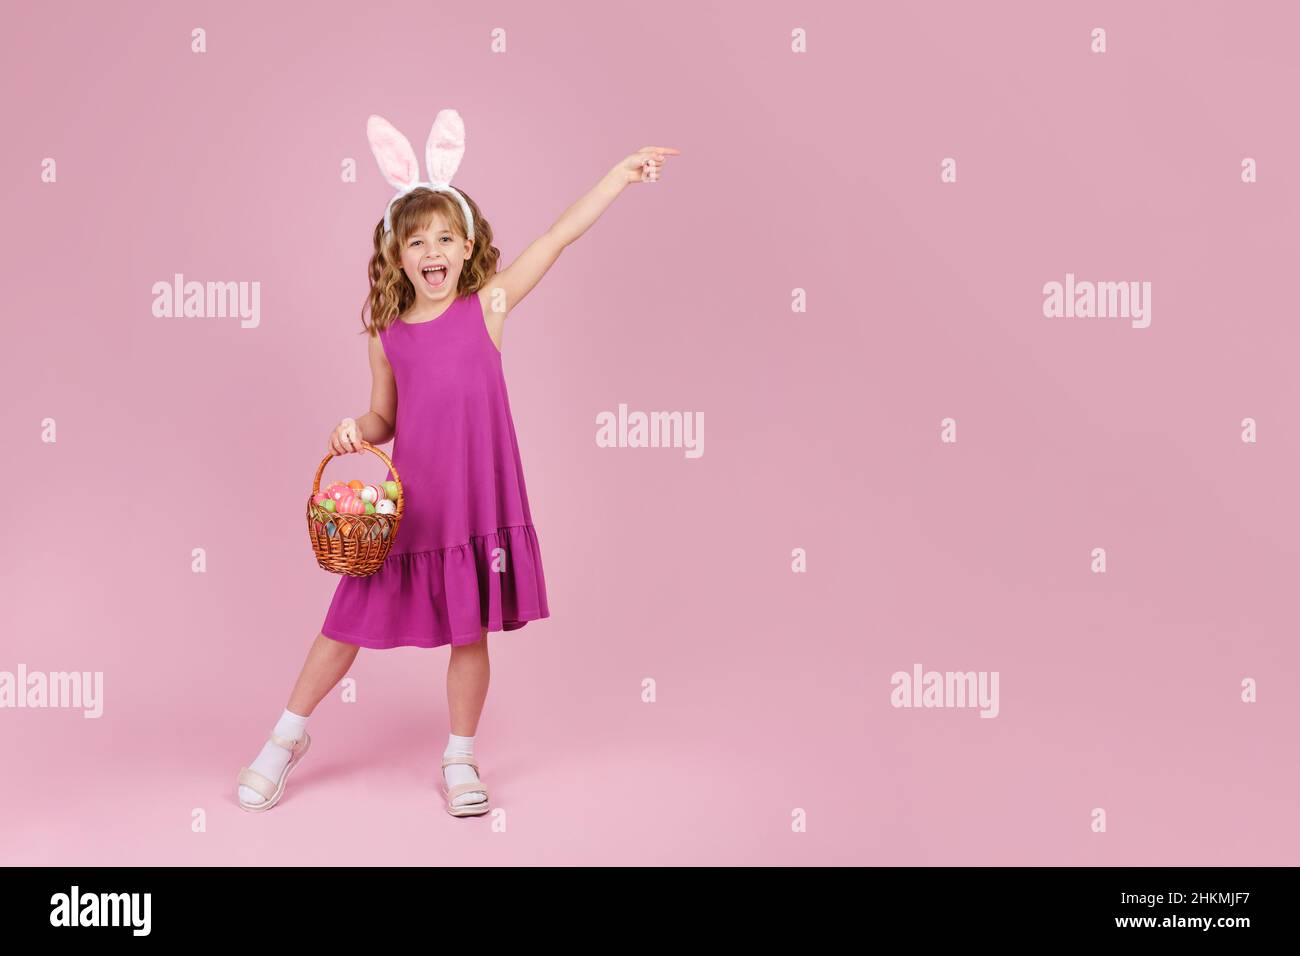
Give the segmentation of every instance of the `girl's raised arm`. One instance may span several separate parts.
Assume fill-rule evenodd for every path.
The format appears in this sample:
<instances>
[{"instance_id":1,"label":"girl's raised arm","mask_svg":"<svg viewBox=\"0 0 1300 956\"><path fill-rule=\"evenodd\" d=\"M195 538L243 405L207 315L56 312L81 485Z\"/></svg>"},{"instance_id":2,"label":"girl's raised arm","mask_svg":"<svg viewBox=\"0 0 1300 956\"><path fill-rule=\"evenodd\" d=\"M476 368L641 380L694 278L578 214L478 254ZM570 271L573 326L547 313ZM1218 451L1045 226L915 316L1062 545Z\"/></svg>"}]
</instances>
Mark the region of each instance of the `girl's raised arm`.
<instances>
[{"instance_id":1,"label":"girl's raised arm","mask_svg":"<svg viewBox=\"0 0 1300 956\"><path fill-rule=\"evenodd\" d=\"M582 235L600 216L628 184L657 181L668 156L681 154L675 147L644 147L619 162L586 194L573 203L545 233L530 244L509 267L501 271L487 284L489 308L494 312L505 313L514 308L542 278L558 258L563 249ZM492 294L499 289L504 295Z\"/></svg>"}]
</instances>

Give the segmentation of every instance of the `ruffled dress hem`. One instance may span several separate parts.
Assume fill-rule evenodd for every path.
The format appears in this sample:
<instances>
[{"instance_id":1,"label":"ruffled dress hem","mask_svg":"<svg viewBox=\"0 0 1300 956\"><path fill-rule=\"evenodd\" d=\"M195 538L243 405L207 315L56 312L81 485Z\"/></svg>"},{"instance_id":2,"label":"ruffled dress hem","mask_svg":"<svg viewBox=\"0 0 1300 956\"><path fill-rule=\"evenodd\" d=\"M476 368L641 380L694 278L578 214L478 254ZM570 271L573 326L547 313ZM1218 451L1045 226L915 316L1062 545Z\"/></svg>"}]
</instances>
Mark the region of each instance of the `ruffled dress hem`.
<instances>
[{"instance_id":1,"label":"ruffled dress hem","mask_svg":"<svg viewBox=\"0 0 1300 956\"><path fill-rule=\"evenodd\" d=\"M489 632L518 630L530 621L549 617L537 532L529 522L474 536L464 544L437 549L390 554L378 572L366 577L344 576L339 582L320 632L328 638L369 648L461 646L481 640L484 626Z\"/></svg>"},{"instance_id":2,"label":"ruffled dress hem","mask_svg":"<svg viewBox=\"0 0 1300 956\"><path fill-rule=\"evenodd\" d=\"M321 631L326 637L345 643L353 644L370 649L387 649L404 646L424 648L432 648L442 646L460 646L477 642L484 636L481 629L468 635L453 635L450 641L442 641L435 643L421 643L418 638L410 635L399 636L396 643L373 643L358 635L351 635L336 631L329 633ZM490 621L487 627L488 633L516 630L521 628L530 621L546 618L550 615L539 612L519 620L500 622L495 627Z\"/></svg>"}]
</instances>

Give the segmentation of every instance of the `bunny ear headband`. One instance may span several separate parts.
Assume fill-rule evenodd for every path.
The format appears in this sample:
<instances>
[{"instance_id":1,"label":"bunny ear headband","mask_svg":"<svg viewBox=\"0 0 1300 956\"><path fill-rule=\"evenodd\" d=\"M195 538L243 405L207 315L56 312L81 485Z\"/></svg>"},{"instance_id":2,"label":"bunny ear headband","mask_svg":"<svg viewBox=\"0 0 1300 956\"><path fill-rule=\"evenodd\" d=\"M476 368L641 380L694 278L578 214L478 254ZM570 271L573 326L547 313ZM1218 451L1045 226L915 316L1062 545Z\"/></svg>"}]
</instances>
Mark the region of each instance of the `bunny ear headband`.
<instances>
[{"instance_id":1,"label":"bunny ear headband","mask_svg":"<svg viewBox=\"0 0 1300 956\"><path fill-rule=\"evenodd\" d=\"M400 198L420 186L449 193L457 199L467 224L468 239L474 239L474 221L469 205L461 194L451 186L450 182L458 168L464 152L464 124L456 109L440 110L433 123L426 145L426 167L431 181L419 182L419 161L408 139L387 120L377 115L370 115L367 125L367 135L372 151L385 178L398 192L388 203L384 218L386 232L392 231L391 214L392 206Z\"/></svg>"}]
</instances>

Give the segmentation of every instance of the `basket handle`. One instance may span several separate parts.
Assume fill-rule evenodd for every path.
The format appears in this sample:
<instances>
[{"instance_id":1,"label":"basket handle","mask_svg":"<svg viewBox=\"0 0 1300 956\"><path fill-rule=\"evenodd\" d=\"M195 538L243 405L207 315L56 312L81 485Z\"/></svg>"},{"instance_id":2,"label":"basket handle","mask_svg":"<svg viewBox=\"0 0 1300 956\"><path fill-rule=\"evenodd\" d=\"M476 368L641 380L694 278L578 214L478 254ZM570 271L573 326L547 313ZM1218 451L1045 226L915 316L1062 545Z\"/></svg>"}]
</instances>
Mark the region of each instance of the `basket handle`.
<instances>
[{"instance_id":1,"label":"basket handle","mask_svg":"<svg viewBox=\"0 0 1300 956\"><path fill-rule=\"evenodd\" d=\"M361 450L367 450L375 454L387 465L399 487L398 497L396 505L400 515L404 500L404 491L398 472L389 456L381 449L363 440L358 443ZM311 496L313 500L319 492L320 481L327 463L336 455L330 451L321 461L314 476Z\"/></svg>"}]
</instances>

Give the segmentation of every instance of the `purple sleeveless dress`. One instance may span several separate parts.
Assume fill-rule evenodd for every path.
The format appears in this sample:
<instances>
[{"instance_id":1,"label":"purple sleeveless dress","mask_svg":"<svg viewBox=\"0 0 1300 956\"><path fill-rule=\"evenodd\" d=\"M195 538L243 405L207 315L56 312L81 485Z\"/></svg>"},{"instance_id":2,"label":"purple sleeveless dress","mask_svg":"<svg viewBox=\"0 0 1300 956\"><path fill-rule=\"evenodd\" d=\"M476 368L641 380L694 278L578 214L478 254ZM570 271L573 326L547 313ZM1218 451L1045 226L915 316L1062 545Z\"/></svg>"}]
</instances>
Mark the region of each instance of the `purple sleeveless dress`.
<instances>
[{"instance_id":1,"label":"purple sleeveless dress","mask_svg":"<svg viewBox=\"0 0 1300 956\"><path fill-rule=\"evenodd\" d=\"M321 630L326 637L369 648L458 646L480 640L482 628L510 631L549 616L538 537L532 523L519 450L509 405L501 356L486 327L477 293L459 297L435 320L411 324L398 319L379 336L397 383L398 398L392 459L401 481L406 504L393 546L381 569L368 577L341 576Z\"/></svg>"}]
</instances>

